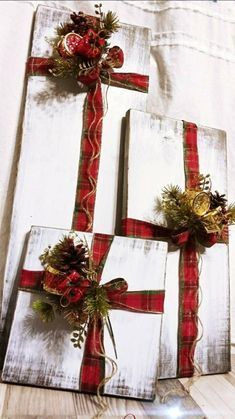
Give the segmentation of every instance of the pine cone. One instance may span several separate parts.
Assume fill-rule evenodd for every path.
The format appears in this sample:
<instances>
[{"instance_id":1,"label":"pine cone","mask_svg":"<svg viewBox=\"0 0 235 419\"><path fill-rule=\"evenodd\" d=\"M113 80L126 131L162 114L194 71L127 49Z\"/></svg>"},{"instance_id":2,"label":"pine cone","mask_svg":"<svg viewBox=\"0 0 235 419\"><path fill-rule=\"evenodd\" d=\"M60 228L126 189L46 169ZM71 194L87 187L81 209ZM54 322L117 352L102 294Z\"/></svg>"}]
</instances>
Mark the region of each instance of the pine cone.
<instances>
[{"instance_id":1,"label":"pine cone","mask_svg":"<svg viewBox=\"0 0 235 419\"><path fill-rule=\"evenodd\" d=\"M88 266L88 256L87 249L82 241L75 245L73 238L65 236L62 240L51 249L47 249L44 253L40 258L45 267L45 264L61 272L71 273L71 272L75 271L82 275L83 273L83 269Z\"/></svg>"},{"instance_id":2,"label":"pine cone","mask_svg":"<svg viewBox=\"0 0 235 419\"><path fill-rule=\"evenodd\" d=\"M210 201L211 199L210 209L215 209L219 207L220 206L221 206L223 210L226 206L227 200L225 197L225 194L220 195L218 191L215 191L213 195L213 193L210 193Z\"/></svg>"},{"instance_id":3,"label":"pine cone","mask_svg":"<svg viewBox=\"0 0 235 419\"><path fill-rule=\"evenodd\" d=\"M98 18L92 16L86 15L82 12L76 13L75 12L70 16L73 23L73 31L78 34L82 36L84 36L90 28L91 29L95 30L99 30Z\"/></svg>"},{"instance_id":4,"label":"pine cone","mask_svg":"<svg viewBox=\"0 0 235 419\"><path fill-rule=\"evenodd\" d=\"M78 243L80 244L74 245L73 239L69 237L65 237L62 243L61 242L60 257L60 261L59 265L56 269L63 271L69 272L75 271L81 274L82 274L82 269L84 269L87 265L88 260L86 248L84 247L83 243Z\"/></svg>"}]
</instances>

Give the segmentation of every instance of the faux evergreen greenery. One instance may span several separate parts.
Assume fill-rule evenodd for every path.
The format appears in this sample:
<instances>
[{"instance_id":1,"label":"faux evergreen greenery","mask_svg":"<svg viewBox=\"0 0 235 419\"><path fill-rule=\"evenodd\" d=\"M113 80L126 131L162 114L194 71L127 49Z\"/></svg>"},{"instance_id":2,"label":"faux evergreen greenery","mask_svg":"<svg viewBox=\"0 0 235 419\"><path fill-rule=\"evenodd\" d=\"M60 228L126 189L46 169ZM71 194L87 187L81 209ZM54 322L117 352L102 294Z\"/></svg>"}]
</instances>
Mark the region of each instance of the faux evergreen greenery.
<instances>
[{"instance_id":1,"label":"faux evergreen greenery","mask_svg":"<svg viewBox=\"0 0 235 419\"><path fill-rule=\"evenodd\" d=\"M187 189L183 192L178 185L170 185L165 187L162 192L162 199L157 201L156 212L164 215L168 227L174 230L188 229L192 233L209 233L213 232L219 234L223 232L224 227L235 223L235 205L233 204L227 206L227 200L224 193L222 195L217 191L211 193L211 181L209 175L204 176L200 174L196 188L194 189Z\"/></svg>"},{"instance_id":2,"label":"faux evergreen greenery","mask_svg":"<svg viewBox=\"0 0 235 419\"><path fill-rule=\"evenodd\" d=\"M44 298L35 301L32 306L43 322L49 322L55 319L56 313L63 316L73 331L71 340L75 348L80 348L86 336L89 322L96 318L100 318L106 325L116 352L113 333L108 314L110 307L105 288L99 285L96 279L96 273L93 266L91 253L86 242L70 235L66 235L53 247L49 246L39 258L46 271L48 270L53 280L53 286L45 287L47 277L45 276L43 284L44 292ZM71 290L81 296L81 289L85 289L84 295L75 302L69 298ZM71 282L71 273L78 273L75 283ZM61 280L64 285L63 292L61 288ZM82 281L86 281L85 286Z\"/></svg>"}]
</instances>

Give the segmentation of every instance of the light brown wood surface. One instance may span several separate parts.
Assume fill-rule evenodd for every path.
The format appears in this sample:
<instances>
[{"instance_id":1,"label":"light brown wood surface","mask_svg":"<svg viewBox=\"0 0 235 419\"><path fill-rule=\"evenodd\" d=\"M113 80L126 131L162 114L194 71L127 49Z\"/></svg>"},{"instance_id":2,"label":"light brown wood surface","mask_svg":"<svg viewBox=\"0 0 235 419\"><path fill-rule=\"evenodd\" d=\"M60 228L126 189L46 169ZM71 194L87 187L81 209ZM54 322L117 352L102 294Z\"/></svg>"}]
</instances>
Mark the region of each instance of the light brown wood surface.
<instances>
[{"instance_id":1,"label":"light brown wood surface","mask_svg":"<svg viewBox=\"0 0 235 419\"><path fill-rule=\"evenodd\" d=\"M109 408L103 417L106 418L123 418L128 414L134 415L138 418L186 418L231 419L235 417L235 349L232 358L232 371L227 374L208 376L204 376L198 379L191 388L190 392L191 396L186 397L170 396L165 404L160 404L158 395L153 403L113 398L106 398L109 404ZM92 418L96 411L95 396L90 396L69 392L54 390L49 390L16 385L0 384L0 416L3 419L49 418L78 419ZM182 388L180 383L186 383L187 379L177 380L160 380L158 385L161 396L168 389ZM133 419L132 415L125 419Z\"/></svg>"},{"instance_id":2,"label":"light brown wood surface","mask_svg":"<svg viewBox=\"0 0 235 419\"><path fill-rule=\"evenodd\" d=\"M0 384L3 392L2 403L2 419L15 417L20 418L34 417L73 418L92 418L97 411L96 402L96 397L72 393L19 386L8 385ZM167 410L173 407L172 399L165 404L159 404L158 398L154 403L133 401L125 399L111 398L105 398L109 405L109 409L102 417L123 418L128 414L134 415L138 418L147 417L145 418L156 417L166 417ZM191 399L191 397L177 400L177 405L180 404L181 411L185 413L186 411L191 410L195 413L195 418L204 418L203 413ZM166 380L163 388L168 389L170 380ZM181 387L178 381L177 386ZM162 393L165 391L162 388Z\"/></svg>"}]
</instances>

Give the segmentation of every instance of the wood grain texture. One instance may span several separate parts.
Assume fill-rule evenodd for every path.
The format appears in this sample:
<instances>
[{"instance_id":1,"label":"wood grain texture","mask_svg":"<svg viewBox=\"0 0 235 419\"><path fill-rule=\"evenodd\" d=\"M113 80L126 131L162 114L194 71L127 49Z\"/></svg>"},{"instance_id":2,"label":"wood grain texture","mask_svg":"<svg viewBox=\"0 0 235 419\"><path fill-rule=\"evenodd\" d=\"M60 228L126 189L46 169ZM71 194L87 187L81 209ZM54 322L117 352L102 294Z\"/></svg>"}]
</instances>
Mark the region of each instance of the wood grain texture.
<instances>
[{"instance_id":1,"label":"wood grain texture","mask_svg":"<svg viewBox=\"0 0 235 419\"><path fill-rule=\"evenodd\" d=\"M73 419L77 418L82 419L92 418L97 411L96 397L69 392L43 389L21 386L0 384L5 390L5 395L2 406L2 418L20 419L37 418ZM136 419L147 418L172 418L175 407L182 414L182 418L189 414L195 419L201 419L205 418L204 413L194 400L189 396L184 398L176 397L170 399L164 404L159 403L159 397L157 396L154 402L143 402L125 399L105 397L109 407L103 416L105 418L122 419L129 414L128 419L133 419L134 414ZM159 393L163 394L166 391L170 389L181 389L181 384L176 380L166 380L159 382Z\"/></svg>"},{"instance_id":2,"label":"wood grain texture","mask_svg":"<svg viewBox=\"0 0 235 419\"><path fill-rule=\"evenodd\" d=\"M60 80L39 76L41 77L30 77L28 81L23 128L22 146L13 209L9 247L4 278L4 286L1 327L4 327L9 301L19 265L25 237L32 224L63 228L71 228L75 197L80 148L83 108L85 93L81 93L78 86L74 80ZM103 126L103 136L94 220L94 230L106 233L113 233L116 214L117 190L121 120L130 106L145 110L147 94L114 87L108 87L108 106ZM122 72L137 72L148 75L149 63L149 45L150 33L149 29L126 25L122 25L120 31L112 36L112 45L119 45L125 51L125 63ZM52 49L46 39L54 36L54 29L61 22L68 20L70 13L57 9L53 9L40 5L36 14L31 56L50 56ZM107 86L103 86L103 93L105 98Z\"/></svg>"},{"instance_id":3,"label":"wood grain texture","mask_svg":"<svg viewBox=\"0 0 235 419\"><path fill-rule=\"evenodd\" d=\"M38 295L23 291L19 291L3 372L3 381L35 385L45 387L79 390L79 374L83 357L84 345L81 350L74 349L70 341L71 331L66 322L59 316L54 322L45 324L39 319L37 314L32 309L32 302L38 299ZM159 343L162 314L133 313L120 310L111 310L110 317L114 333L118 356L116 361L118 368L117 374L105 385L104 390L105 394L146 399L153 399L155 392L155 387L159 357ZM115 236L108 254L102 276L101 283L105 283L115 278L125 278L128 283L128 291L141 290L164 289L167 244L162 242L127 238ZM56 244L68 230L33 227L30 236L24 265L24 269L33 271L42 270L39 257L47 246ZM105 327L104 332L104 345L107 356L115 358L111 341ZM93 234L86 233L79 233L79 238L85 236L90 247ZM106 376L111 375L110 363L106 362Z\"/></svg>"},{"instance_id":4,"label":"wood grain texture","mask_svg":"<svg viewBox=\"0 0 235 419\"><path fill-rule=\"evenodd\" d=\"M0 68L0 95L1 99L0 104L0 125L1 129L0 146L1 163L0 168L0 240L1 244L0 249L0 308L2 305L3 280L10 230L10 217L14 196L15 182L17 171L17 165L20 153L21 133L21 127L24 109L25 90L24 87L25 62L27 59L30 40L31 28L34 12L31 4L18 2L16 7L16 2L10 2L2 1L0 4L0 36L1 40L0 49L0 55L2 58L2 64ZM8 43L14 43L14 55L12 53ZM11 28L14 26L14 34Z\"/></svg>"},{"instance_id":5,"label":"wood grain texture","mask_svg":"<svg viewBox=\"0 0 235 419\"><path fill-rule=\"evenodd\" d=\"M109 408L103 418L123 419L125 415L130 414L135 415L137 419L146 418L161 418L171 419L171 417L201 419L232 419L235 415L234 403L235 389L235 352L232 347L232 372L218 376L205 376L196 381L191 388L189 396L185 397L173 396L169 397L165 404L159 403L159 395L164 393L168 390L179 390L183 384L187 382L187 379L175 380L177 379L165 380L160 380L157 386L158 392L154 402L143 402L126 399L107 397L104 399L109 403ZM6 384L0 384L0 414L2 419L24 419L35 418L75 419L84 419L91 418L96 411L96 397L70 392ZM220 378L219 385L217 379ZM228 392L230 396L225 396ZM134 419L129 416L128 419Z\"/></svg>"},{"instance_id":6,"label":"wood grain texture","mask_svg":"<svg viewBox=\"0 0 235 419\"><path fill-rule=\"evenodd\" d=\"M128 116L128 122L125 155L123 216L153 222L162 222L161 218L154 215L154 207L156 203L156 198L161 196L162 187L171 184L177 184L184 189L183 135L183 122L176 120L142 112L131 110ZM203 327L203 337L196 347L195 359L201 367L204 374L221 373L230 370L230 358L229 345L230 341L229 306L229 290L228 249L225 244L217 244L210 249L206 249L202 256L200 282L202 302L199 309L199 314ZM177 357L178 303L178 279L179 251L170 251L167 258L165 311L163 318L163 322L161 342L161 356L159 377L164 378L176 377ZM198 144L200 173L205 174L210 173L213 184L212 189L227 193L226 137L224 131L198 126Z\"/></svg>"}]
</instances>

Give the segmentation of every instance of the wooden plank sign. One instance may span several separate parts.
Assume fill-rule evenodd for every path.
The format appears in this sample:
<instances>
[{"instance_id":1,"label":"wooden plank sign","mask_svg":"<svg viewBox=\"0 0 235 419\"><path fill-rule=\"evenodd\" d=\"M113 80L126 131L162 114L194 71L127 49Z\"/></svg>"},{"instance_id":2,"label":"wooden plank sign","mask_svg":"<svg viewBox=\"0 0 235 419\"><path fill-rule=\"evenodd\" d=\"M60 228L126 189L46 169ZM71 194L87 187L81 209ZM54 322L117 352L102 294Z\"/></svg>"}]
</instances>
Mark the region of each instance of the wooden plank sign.
<instances>
[{"instance_id":1,"label":"wooden plank sign","mask_svg":"<svg viewBox=\"0 0 235 419\"><path fill-rule=\"evenodd\" d=\"M178 185L185 190L184 157L183 143L184 135L183 122L157 115L131 110L128 114L125 159L123 218L130 218L160 224L164 221L154 213L157 198L161 198L162 189L169 185ZM218 243L210 248L206 248L200 259L199 266L200 273L199 280L199 332L197 336L202 338L197 342L194 357L194 364L200 366L203 374L210 374L227 372L230 368L229 296L228 246L223 243ZM166 291L165 310L161 338L161 349L159 373L160 378L170 378L180 375L177 368L179 360L179 329L180 325L179 298L179 262L180 250L173 249L168 252L166 275ZM212 182L212 191L217 190L222 194L227 193L226 154L226 136L224 132L216 129L198 126L197 133L197 143L200 173L205 175L210 173Z\"/></svg>"},{"instance_id":2,"label":"wooden plank sign","mask_svg":"<svg viewBox=\"0 0 235 419\"><path fill-rule=\"evenodd\" d=\"M70 341L71 335L71 329L60 315L54 322L43 323L32 308L32 303L41 296L23 290L19 291L3 372L3 381L48 387L79 390L79 376L84 350L84 343L81 349L74 348ZM155 389L159 356L159 343L162 314L157 314L126 311L120 309L110 310L110 318L116 343L117 359L115 357L112 343L105 327L104 330L104 342L105 354L117 362L117 372L109 382L105 384L104 393L110 395L115 395L145 399L153 399L155 395ZM114 236L105 263L100 284L104 284L115 278L124 278L128 284L128 291L159 290L160 295L164 294L165 269L167 252L167 244L162 242ZM27 271L41 271L42 267L39 257L48 245L54 245L69 231L65 230L37 227L32 227L28 243L23 269ZM91 233L77 233L81 239L86 238L89 248L94 235ZM110 363L106 357L105 370L105 375L110 376Z\"/></svg>"},{"instance_id":3,"label":"wooden plank sign","mask_svg":"<svg viewBox=\"0 0 235 419\"><path fill-rule=\"evenodd\" d=\"M5 270L2 315L2 327L4 324L13 284L15 279L26 234L32 224L48 226L59 228L71 228L75 202L80 154L84 101L86 95L77 84L76 80L66 80L43 76L33 76L28 78L21 153L14 202L8 255ZM105 117L103 123L102 141L93 226L93 231L99 231L113 235L115 227L121 127L122 118L130 107L134 106L145 111L147 94L141 92L106 85L102 84ZM149 71L150 43L150 30L142 27L133 26L124 24L117 33L112 35L111 43L123 49L125 62L121 70L124 73L139 73L147 75ZM47 41L55 36L55 28L64 22L69 21L71 12L43 6L39 6L36 14L31 53L31 57L50 57L52 53L52 46ZM105 100L107 95L107 104Z\"/></svg>"}]
</instances>

